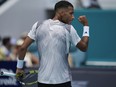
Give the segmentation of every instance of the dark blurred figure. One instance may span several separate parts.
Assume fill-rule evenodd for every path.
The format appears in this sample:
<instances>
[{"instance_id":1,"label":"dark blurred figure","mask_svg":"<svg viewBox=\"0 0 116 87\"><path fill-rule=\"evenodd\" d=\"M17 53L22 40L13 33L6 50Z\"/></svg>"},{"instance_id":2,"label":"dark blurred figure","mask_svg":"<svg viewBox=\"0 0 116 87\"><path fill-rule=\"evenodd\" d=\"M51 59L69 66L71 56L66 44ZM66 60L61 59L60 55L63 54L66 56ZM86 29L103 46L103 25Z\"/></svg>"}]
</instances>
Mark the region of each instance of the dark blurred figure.
<instances>
[{"instance_id":1,"label":"dark blurred figure","mask_svg":"<svg viewBox=\"0 0 116 87\"><path fill-rule=\"evenodd\" d=\"M100 4L99 6L98 0L91 0L91 5L87 8L96 8L101 9Z\"/></svg>"},{"instance_id":2,"label":"dark blurred figure","mask_svg":"<svg viewBox=\"0 0 116 87\"><path fill-rule=\"evenodd\" d=\"M82 7L88 9L101 9L101 7L99 3L98 4L98 0L80 0L82 4Z\"/></svg>"},{"instance_id":3,"label":"dark blurred figure","mask_svg":"<svg viewBox=\"0 0 116 87\"><path fill-rule=\"evenodd\" d=\"M0 5L4 4L7 0L0 0Z\"/></svg>"},{"instance_id":4,"label":"dark blurred figure","mask_svg":"<svg viewBox=\"0 0 116 87\"><path fill-rule=\"evenodd\" d=\"M0 47L0 60L11 60L10 56L13 44L11 37L4 37L2 40L2 45Z\"/></svg>"}]
</instances>

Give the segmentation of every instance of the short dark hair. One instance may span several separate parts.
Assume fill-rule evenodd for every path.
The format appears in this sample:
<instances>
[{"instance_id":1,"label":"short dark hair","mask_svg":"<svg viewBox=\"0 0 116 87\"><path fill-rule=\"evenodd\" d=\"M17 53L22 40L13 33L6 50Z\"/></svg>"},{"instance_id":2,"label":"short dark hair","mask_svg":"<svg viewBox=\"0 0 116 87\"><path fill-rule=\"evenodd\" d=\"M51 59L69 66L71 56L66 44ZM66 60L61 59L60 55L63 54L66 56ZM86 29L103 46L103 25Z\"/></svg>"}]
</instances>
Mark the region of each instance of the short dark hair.
<instances>
[{"instance_id":1,"label":"short dark hair","mask_svg":"<svg viewBox=\"0 0 116 87\"><path fill-rule=\"evenodd\" d=\"M9 37L4 37L2 41L3 46L4 45L8 45L6 44L10 43L11 38Z\"/></svg>"},{"instance_id":2,"label":"short dark hair","mask_svg":"<svg viewBox=\"0 0 116 87\"><path fill-rule=\"evenodd\" d=\"M58 9L63 8L68 8L69 6L73 7L73 6L70 2L66 1L60 1L56 3L55 6L54 11L56 12Z\"/></svg>"}]
</instances>

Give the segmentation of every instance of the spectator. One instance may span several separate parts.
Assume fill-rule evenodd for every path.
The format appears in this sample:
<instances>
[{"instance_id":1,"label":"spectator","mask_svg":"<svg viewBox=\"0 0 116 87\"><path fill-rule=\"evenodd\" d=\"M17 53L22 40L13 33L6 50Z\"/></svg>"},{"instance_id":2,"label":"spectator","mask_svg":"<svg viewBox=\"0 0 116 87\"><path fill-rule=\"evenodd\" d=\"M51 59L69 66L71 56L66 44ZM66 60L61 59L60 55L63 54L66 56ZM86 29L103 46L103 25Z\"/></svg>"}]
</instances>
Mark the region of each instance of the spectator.
<instances>
[{"instance_id":1,"label":"spectator","mask_svg":"<svg viewBox=\"0 0 116 87\"><path fill-rule=\"evenodd\" d=\"M14 44L14 40L12 40L12 38L8 36L9 37L4 37L2 40L2 46L0 48L0 60L11 60L10 53L11 55L12 48Z\"/></svg>"},{"instance_id":2,"label":"spectator","mask_svg":"<svg viewBox=\"0 0 116 87\"><path fill-rule=\"evenodd\" d=\"M89 8L100 9L101 8L98 2L98 0L81 0L81 1L83 8L84 8L91 9Z\"/></svg>"}]
</instances>

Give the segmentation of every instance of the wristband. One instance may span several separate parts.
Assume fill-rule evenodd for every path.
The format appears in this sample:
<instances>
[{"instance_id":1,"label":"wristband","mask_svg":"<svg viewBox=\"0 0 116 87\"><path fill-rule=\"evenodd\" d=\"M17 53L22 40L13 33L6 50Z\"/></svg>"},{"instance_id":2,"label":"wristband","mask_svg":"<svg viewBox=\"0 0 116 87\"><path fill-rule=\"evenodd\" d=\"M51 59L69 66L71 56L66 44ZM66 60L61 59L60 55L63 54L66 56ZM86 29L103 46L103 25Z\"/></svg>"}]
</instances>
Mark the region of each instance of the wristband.
<instances>
[{"instance_id":1,"label":"wristband","mask_svg":"<svg viewBox=\"0 0 116 87\"><path fill-rule=\"evenodd\" d=\"M89 38L89 26L84 26L83 29L83 36L88 36Z\"/></svg>"},{"instance_id":2,"label":"wristband","mask_svg":"<svg viewBox=\"0 0 116 87\"><path fill-rule=\"evenodd\" d=\"M24 60L18 60L17 63L17 68L23 68Z\"/></svg>"}]
</instances>

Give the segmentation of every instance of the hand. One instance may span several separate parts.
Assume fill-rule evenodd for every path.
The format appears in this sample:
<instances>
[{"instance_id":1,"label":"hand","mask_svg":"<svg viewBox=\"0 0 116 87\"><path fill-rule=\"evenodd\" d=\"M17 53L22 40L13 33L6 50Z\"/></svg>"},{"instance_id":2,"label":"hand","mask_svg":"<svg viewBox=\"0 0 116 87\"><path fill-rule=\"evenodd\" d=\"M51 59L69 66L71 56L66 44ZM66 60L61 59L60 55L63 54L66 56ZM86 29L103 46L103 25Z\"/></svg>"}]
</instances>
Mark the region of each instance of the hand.
<instances>
[{"instance_id":1,"label":"hand","mask_svg":"<svg viewBox=\"0 0 116 87\"><path fill-rule=\"evenodd\" d=\"M16 73L16 79L19 80L24 76L24 71L21 69L17 68Z\"/></svg>"},{"instance_id":2,"label":"hand","mask_svg":"<svg viewBox=\"0 0 116 87\"><path fill-rule=\"evenodd\" d=\"M79 16L78 20L80 20L78 21L84 25L84 26L88 26L88 21L85 15L81 16Z\"/></svg>"}]
</instances>

